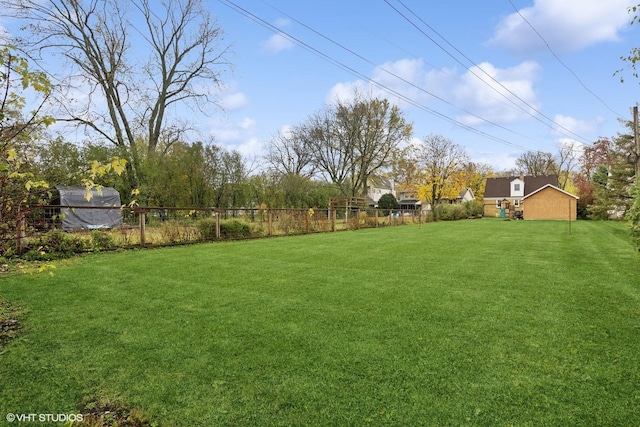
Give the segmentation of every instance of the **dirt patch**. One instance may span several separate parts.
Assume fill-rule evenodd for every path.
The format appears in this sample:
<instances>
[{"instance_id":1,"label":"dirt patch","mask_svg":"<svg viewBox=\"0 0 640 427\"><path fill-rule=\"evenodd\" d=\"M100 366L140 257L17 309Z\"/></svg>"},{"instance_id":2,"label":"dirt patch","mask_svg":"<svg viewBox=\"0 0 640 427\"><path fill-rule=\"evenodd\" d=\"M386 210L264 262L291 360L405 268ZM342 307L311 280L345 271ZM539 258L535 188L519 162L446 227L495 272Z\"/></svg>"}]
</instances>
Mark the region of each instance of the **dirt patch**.
<instances>
[{"instance_id":1,"label":"dirt patch","mask_svg":"<svg viewBox=\"0 0 640 427\"><path fill-rule=\"evenodd\" d=\"M101 398L85 398L81 404L80 410L83 415L83 421L73 425L77 427L159 427L160 423L156 421L152 421L148 415L141 411L134 408L131 408L121 402L99 397Z\"/></svg>"},{"instance_id":2,"label":"dirt patch","mask_svg":"<svg viewBox=\"0 0 640 427\"><path fill-rule=\"evenodd\" d=\"M21 319L24 315L25 311L22 307L10 303L0 298L0 351L3 351L7 344L18 335L21 329Z\"/></svg>"}]
</instances>

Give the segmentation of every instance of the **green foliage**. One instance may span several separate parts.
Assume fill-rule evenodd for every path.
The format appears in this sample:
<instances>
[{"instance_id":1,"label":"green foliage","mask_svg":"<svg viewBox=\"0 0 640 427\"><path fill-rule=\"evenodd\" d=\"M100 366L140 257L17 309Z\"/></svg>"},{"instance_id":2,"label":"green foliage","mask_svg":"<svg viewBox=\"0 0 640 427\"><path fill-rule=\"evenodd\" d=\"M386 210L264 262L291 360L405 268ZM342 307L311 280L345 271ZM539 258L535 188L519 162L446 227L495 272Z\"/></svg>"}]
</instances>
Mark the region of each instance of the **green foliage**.
<instances>
[{"instance_id":1,"label":"green foliage","mask_svg":"<svg viewBox=\"0 0 640 427\"><path fill-rule=\"evenodd\" d=\"M389 215L389 210L394 209L399 209L400 205L395 196L390 193L382 195L378 201L378 208L382 210L382 215Z\"/></svg>"},{"instance_id":2,"label":"green foliage","mask_svg":"<svg viewBox=\"0 0 640 427\"><path fill-rule=\"evenodd\" d=\"M626 215L626 219L628 220L634 242L637 248L640 250L640 183L636 183L632 190L633 202L629 209L627 210Z\"/></svg>"},{"instance_id":3,"label":"green foliage","mask_svg":"<svg viewBox=\"0 0 640 427\"><path fill-rule=\"evenodd\" d=\"M220 230L221 238L226 239L230 239L245 238L251 236L251 227L247 222L235 219L230 220L225 220L220 222Z\"/></svg>"},{"instance_id":4,"label":"green foliage","mask_svg":"<svg viewBox=\"0 0 640 427\"><path fill-rule=\"evenodd\" d=\"M437 219L445 221L450 221L459 220L467 218L466 210L464 206L460 204L441 204L436 206L435 213Z\"/></svg>"},{"instance_id":5,"label":"green foliage","mask_svg":"<svg viewBox=\"0 0 640 427\"><path fill-rule=\"evenodd\" d=\"M93 230L91 233L91 246L94 251L106 251L115 249L117 246L115 241L113 237L108 233L103 231L97 230Z\"/></svg>"},{"instance_id":6,"label":"green foliage","mask_svg":"<svg viewBox=\"0 0 640 427\"><path fill-rule=\"evenodd\" d=\"M467 218L473 217L477 218L483 216L483 205L481 201L475 200L471 200L463 203L463 207Z\"/></svg>"},{"instance_id":7,"label":"green foliage","mask_svg":"<svg viewBox=\"0 0 640 427\"><path fill-rule=\"evenodd\" d=\"M235 219L229 220L220 220L220 239L237 239L250 237L257 230L251 226L253 225L244 221ZM216 218L207 218L198 222L197 226L204 240L214 240L216 237Z\"/></svg>"},{"instance_id":8,"label":"green foliage","mask_svg":"<svg viewBox=\"0 0 640 427\"><path fill-rule=\"evenodd\" d=\"M74 234L69 234L59 230L53 230L41 236L29 245L25 253L22 258L31 261L46 261L55 259L68 258L91 249L91 248L83 238Z\"/></svg>"},{"instance_id":9,"label":"green foliage","mask_svg":"<svg viewBox=\"0 0 640 427\"><path fill-rule=\"evenodd\" d=\"M205 218L197 223L198 230L199 229L203 239L208 240L214 240L216 237L216 218Z\"/></svg>"}]
</instances>

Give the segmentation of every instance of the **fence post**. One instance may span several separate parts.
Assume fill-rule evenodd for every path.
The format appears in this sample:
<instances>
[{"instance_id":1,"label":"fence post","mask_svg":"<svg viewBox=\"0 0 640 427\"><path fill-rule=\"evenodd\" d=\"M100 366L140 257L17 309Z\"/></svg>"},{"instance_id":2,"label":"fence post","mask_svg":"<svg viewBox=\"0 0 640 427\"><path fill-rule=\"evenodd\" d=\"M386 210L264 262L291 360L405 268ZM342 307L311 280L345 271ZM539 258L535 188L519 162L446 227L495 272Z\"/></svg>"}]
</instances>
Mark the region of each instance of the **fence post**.
<instances>
[{"instance_id":1,"label":"fence post","mask_svg":"<svg viewBox=\"0 0 640 427\"><path fill-rule=\"evenodd\" d=\"M337 214L336 213L336 209L329 209L331 221L331 231L335 232L336 230L336 218Z\"/></svg>"},{"instance_id":2,"label":"fence post","mask_svg":"<svg viewBox=\"0 0 640 427\"><path fill-rule=\"evenodd\" d=\"M271 209L268 209L268 236L272 236L273 232L272 226L273 220L273 213Z\"/></svg>"},{"instance_id":3,"label":"fence post","mask_svg":"<svg viewBox=\"0 0 640 427\"><path fill-rule=\"evenodd\" d=\"M146 243L145 230L146 223L145 218L145 211L140 209L139 214L139 220L140 240L140 245L144 247Z\"/></svg>"},{"instance_id":4,"label":"fence post","mask_svg":"<svg viewBox=\"0 0 640 427\"><path fill-rule=\"evenodd\" d=\"M375 227L377 228L379 226L378 221L378 209L375 209Z\"/></svg>"},{"instance_id":5,"label":"fence post","mask_svg":"<svg viewBox=\"0 0 640 427\"><path fill-rule=\"evenodd\" d=\"M216 240L219 240L220 238L220 212L218 211L216 211Z\"/></svg>"},{"instance_id":6,"label":"fence post","mask_svg":"<svg viewBox=\"0 0 640 427\"><path fill-rule=\"evenodd\" d=\"M305 216L306 220L306 234L309 234L310 232L310 228L311 216L310 212L312 211L308 211Z\"/></svg>"}]
</instances>

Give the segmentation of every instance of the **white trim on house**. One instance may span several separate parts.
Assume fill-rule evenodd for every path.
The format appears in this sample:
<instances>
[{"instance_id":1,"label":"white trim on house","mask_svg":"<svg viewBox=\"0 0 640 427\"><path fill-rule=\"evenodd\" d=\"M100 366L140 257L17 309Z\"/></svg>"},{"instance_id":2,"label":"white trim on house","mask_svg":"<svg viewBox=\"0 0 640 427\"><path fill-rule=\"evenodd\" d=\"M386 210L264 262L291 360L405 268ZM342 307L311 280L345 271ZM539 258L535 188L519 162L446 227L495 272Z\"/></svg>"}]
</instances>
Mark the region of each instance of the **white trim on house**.
<instances>
[{"instance_id":1,"label":"white trim on house","mask_svg":"<svg viewBox=\"0 0 640 427\"><path fill-rule=\"evenodd\" d=\"M559 188L551 184L548 184L531 193L524 197L523 200L547 188L552 188L576 199L578 201L579 197Z\"/></svg>"}]
</instances>

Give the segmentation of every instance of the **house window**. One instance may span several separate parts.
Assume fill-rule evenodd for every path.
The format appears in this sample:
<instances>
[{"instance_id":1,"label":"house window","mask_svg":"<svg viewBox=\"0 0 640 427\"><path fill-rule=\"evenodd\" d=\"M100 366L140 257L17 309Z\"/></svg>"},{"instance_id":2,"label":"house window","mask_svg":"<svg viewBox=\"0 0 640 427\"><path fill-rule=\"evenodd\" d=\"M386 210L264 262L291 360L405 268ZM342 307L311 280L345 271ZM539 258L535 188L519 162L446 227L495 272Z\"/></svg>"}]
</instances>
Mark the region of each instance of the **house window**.
<instances>
[{"instance_id":1,"label":"house window","mask_svg":"<svg viewBox=\"0 0 640 427\"><path fill-rule=\"evenodd\" d=\"M514 183L514 192L520 192L520 184L518 183Z\"/></svg>"},{"instance_id":2,"label":"house window","mask_svg":"<svg viewBox=\"0 0 640 427\"><path fill-rule=\"evenodd\" d=\"M501 200L497 200L496 203L496 208L501 208L502 206L502 202Z\"/></svg>"},{"instance_id":3,"label":"house window","mask_svg":"<svg viewBox=\"0 0 640 427\"><path fill-rule=\"evenodd\" d=\"M514 207L518 208L519 206L520 208L520 201L519 199L515 199L514 203Z\"/></svg>"}]
</instances>

